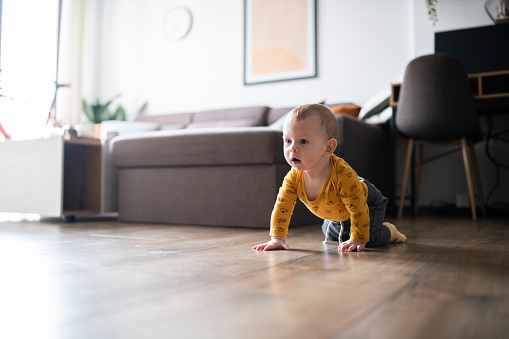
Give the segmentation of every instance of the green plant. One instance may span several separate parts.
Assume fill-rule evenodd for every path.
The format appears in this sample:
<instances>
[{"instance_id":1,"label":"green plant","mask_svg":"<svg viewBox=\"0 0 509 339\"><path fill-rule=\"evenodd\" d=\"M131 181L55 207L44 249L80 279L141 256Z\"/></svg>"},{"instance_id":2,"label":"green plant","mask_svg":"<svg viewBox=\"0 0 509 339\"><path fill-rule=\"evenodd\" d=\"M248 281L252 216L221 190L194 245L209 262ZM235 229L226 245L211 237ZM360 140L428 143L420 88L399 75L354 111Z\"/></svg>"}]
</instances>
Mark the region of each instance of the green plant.
<instances>
[{"instance_id":1,"label":"green plant","mask_svg":"<svg viewBox=\"0 0 509 339\"><path fill-rule=\"evenodd\" d=\"M148 102L146 102L139 108L138 113L138 115L140 115L144 114L145 110L146 111L148 104Z\"/></svg>"},{"instance_id":2,"label":"green plant","mask_svg":"<svg viewBox=\"0 0 509 339\"><path fill-rule=\"evenodd\" d=\"M107 103L101 104L97 99L95 104L91 104L87 103L85 99L82 100L83 104L83 111L89 121L95 124L100 123L107 120L126 120L126 115L125 110L120 104L117 108L113 113L110 112L109 107L114 100L120 96L120 94L116 94L113 98L106 102Z\"/></svg>"},{"instance_id":3,"label":"green plant","mask_svg":"<svg viewBox=\"0 0 509 339\"><path fill-rule=\"evenodd\" d=\"M432 21L433 25L434 27L438 21L438 17L437 10L438 0L426 0L426 4L427 6L429 19Z\"/></svg>"}]
</instances>

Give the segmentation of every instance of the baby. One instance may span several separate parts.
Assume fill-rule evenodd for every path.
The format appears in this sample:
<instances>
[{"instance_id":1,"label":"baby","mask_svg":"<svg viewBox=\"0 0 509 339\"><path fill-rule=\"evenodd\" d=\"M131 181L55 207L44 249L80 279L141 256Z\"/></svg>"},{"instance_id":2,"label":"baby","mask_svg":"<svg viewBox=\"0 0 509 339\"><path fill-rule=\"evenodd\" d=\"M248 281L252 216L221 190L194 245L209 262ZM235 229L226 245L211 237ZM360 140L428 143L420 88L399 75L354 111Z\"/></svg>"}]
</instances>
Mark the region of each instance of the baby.
<instances>
[{"instance_id":1,"label":"baby","mask_svg":"<svg viewBox=\"0 0 509 339\"><path fill-rule=\"evenodd\" d=\"M297 197L316 215L324 220L322 229L327 239L341 242L338 251L361 251L366 247L384 246L392 242L404 242L407 238L393 225L384 221L385 209L388 199L373 185L363 178L358 177L357 173L342 159L333 154L337 146L337 124L334 114L328 106L317 104L307 104L293 109L285 120L283 131L285 160L293 167L285 177L272 213L271 220L270 241L253 247L257 250L266 250L290 249L285 240L288 232L288 227Z\"/></svg>"}]
</instances>

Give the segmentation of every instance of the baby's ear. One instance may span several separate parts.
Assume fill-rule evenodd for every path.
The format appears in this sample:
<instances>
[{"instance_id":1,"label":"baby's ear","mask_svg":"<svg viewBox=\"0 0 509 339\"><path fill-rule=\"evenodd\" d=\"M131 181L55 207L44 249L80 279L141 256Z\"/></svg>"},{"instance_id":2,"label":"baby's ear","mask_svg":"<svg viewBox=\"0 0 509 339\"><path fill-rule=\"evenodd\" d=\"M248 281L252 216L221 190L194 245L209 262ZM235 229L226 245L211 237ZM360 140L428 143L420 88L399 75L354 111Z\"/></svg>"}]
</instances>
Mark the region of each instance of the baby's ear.
<instances>
[{"instance_id":1,"label":"baby's ear","mask_svg":"<svg viewBox=\"0 0 509 339\"><path fill-rule=\"evenodd\" d=\"M325 155L328 156L332 155L334 152L337 146L337 140L333 138L332 138L328 140L327 143Z\"/></svg>"}]
</instances>

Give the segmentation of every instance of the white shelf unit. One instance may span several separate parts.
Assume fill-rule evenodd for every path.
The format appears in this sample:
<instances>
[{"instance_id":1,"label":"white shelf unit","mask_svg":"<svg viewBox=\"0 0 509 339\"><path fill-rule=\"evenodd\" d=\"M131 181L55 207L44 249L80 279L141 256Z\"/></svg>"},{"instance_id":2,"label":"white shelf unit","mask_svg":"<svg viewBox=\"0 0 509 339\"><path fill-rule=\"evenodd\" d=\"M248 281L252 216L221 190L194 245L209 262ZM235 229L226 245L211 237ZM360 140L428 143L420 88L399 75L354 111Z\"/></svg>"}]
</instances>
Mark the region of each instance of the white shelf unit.
<instances>
[{"instance_id":1,"label":"white shelf unit","mask_svg":"<svg viewBox=\"0 0 509 339\"><path fill-rule=\"evenodd\" d=\"M49 138L20 141L7 141L0 143L0 212L33 213L51 217L72 217L82 215L93 215L116 211L116 175L109 161L108 144L95 139L81 138L74 138L67 140L60 136L54 136Z\"/></svg>"}]
</instances>

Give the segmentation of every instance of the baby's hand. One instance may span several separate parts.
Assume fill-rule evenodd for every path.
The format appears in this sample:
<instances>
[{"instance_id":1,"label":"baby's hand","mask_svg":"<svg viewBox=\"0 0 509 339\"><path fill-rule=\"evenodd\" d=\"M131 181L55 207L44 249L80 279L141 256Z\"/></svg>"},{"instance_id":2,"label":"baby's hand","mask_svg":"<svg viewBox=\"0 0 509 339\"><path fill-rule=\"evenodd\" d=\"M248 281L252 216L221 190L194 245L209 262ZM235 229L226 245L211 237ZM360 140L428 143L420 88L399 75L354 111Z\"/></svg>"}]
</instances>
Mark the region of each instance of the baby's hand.
<instances>
[{"instance_id":1,"label":"baby's hand","mask_svg":"<svg viewBox=\"0 0 509 339\"><path fill-rule=\"evenodd\" d=\"M360 243L350 240L349 240L340 244L338 248L338 251L349 251L347 252L356 251L361 252L365 247L366 244L364 243Z\"/></svg>"},{"instance_id":2,"label":"baby's hand","mask_svg":"<svg viewBox=\"0 0 509 339\"><path fill-rule=\"evenodd\" d=\"M253 249L258 250L268 251L271 250L278 250L282 249L286 250L290 250L289 246L285 243L285 238L281 237L271 237L271 239L269 242L253 246Z\"/></svg>"}]
</instances>

